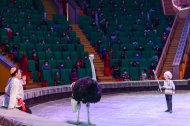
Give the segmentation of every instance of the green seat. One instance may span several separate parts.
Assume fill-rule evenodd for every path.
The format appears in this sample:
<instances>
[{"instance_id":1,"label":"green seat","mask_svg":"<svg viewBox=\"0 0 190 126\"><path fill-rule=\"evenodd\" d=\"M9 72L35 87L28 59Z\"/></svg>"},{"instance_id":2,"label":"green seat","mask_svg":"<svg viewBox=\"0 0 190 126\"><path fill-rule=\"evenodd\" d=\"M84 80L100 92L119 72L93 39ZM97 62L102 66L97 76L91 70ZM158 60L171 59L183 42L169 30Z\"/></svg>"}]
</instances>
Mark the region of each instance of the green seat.
<instances>
[{"instance_id":1,"label":"green seat","mask_svg":"<svg viewBox=\"0 0 190 126\"><path fill-rule=\"evenodd\" d=\"M35 67L35 61L33 60L28 60L28 71L31 71L32 72L36 70Z\"/></svg>"},{"instance_id":2,"label":"green seat","mask_svg":"<svg viewBox=\"0 0 190 126\"><path fill-rule=\"evenodd\" d=\"M128 51L126 52L127 58L130 58L128 59L133 58L134 58L135 52L136 51Z\"/></svg>"},{"instance_id":3,"label":"green seat","mask_svg":"<svg viewBox=\"0 0 190 126\"><path fill-rule=\"evenodd\" d=\"M38 43L38 38L36 37L30 37L30 42L33 43Z\"/></svg>"},{"instance_id":4,"label":"green seat","mask_svg":"<svg viewBox=\"0 0 190 126\"><path fill-rule=\"evenodd\" d=\"M45 61L46 60L39 60L39 70L42 70L42 67Z\"/></svg>"},{"instance_id":5,"label":"green seat","mask_svg":"<svg viewBox=\"0 0 190 126\"><path fill-rule=\"evenodd\" d=\"M157 64L151 59L153 58L147 58L147 66L149 67L151 63Z\"/></svg>"},{"instance_id":6,"label":"green seat","mask_svg":"<svg viewBox=\"0 0 190 126\"><path fill-rule=\"evenodd\" d=\"M55 80L55 76L56 72L60 72L59 69L51 69L51 72L52 80Z\"/></svg>"},{"instance_id":7,"label":"green seat","mask_svg":"<svg viewBox=\"0 0 190 126\"><path fill-rule=\"evenodd\" d=\"M50 37L46 37L46 43L50 44L53 43L54 43L54 39L51 35Z\"/></svg>"},{"instance_id":8,"label":"green seat","mask_svg":"<svg viewBox=\"0 0 190 126\"><path fill-rule=\"evenodd\" d=\"M20 43L19 46L19 50L22 51L27 51L26 44Z\"/></svg>"},{"instance_id":9,"label":"green seat","mask_svg":"<svg viewBox=\"0 0 190 126\"><path fill-rule=\"evenodd\" d=\"M76 47L76 51L79 52L83 52L84 50L84 46L80 44L77 44Z\"/></svg>"},{"instance_id":10,"label":"green seat","mask_svg":"<svg viewBox=\"0 0 190 126\"><path fill-rule=\"evenodd\" d=\"M45 60L45 53L43 52L37 52L38 58L41 60Z\"/></svg>"},{"instance_id":11,"label":"green seat","mask_svg":"<svg viewBox=\"0 0 190 126\"><path fill-rule=\"evenodd\" d=\"M62 53L63 59L67 59L67 56L70 56L69 52L67 51Z\"/></svg>"},{"instance_id":12,"label":"green seat","mask_svg":"<svg viewBox=\"0 0 190 126\"><path fill-rule=\"evenodd\" d=\"M129 67L130 65L131 60L129 59L122 59L121 64L122 67Z\"/></svg>"},{"instance_id":13,"label":"green seat","mask_svg":"<svg viewBox=\"0 0 190 126\"><path fill-rule=\"evenodd\" d=\"M150 58L154 55L154 51L150 50L152 51L148 50L146 50L142 52L142 57L146 58Z\"/></svg>"},{"instance_id":14,"label":"green seat","mask_svg":"<svg viewBox=\"0 0 190 126\"><path fill-rule=\"evenodd\" d=\"M121 76L123 73L125 69L128 73L129 75L130 67L121 67Z\"/></svg>"},{"instance_id":15,"label":"green seat","mask_svg":"<svg viewBox=\"0 0 190 126\"><path fill-rule=\"evenodd\" d=\"M91 66L89 58L86 62L86 66L84 67L89 68L91 67Z\"/></svg>"},{"instance_id":16,"label":"green seat","mask_svg":"<svg viewBox=\"0 0 190 126\"><path fill-rule=\"evenodd\" d=\"M84 68L81 68L77 70L78 76L80 78L82 78L86 76L86 73Z\"/></svg>"},{"instance_id":17,"label":"green seat","mask_svg":"<svg viewBox=\"0 0 190 126\"><path fill-rule=\"evenodd\" d=\"M65 80L63 81L67 84L70 84L71 81L70 80L71 69L62 69L64 70L60 70L61 76L61 80Z\"/></svg>"},{"instance_id":18,"label":"green seat","mask_svg":"<svg viewBox=\"0 0 190 126\"><path fill-rule=\"evenodd\" d=\"M119 51L120 50L120 46L117 44L113 44L112 46L112 50L115 51Z\"/></svg>"},{"instance_id":19,"label":"green seat","mask_svg":"<svg viewBox=\"0 0 190 126\"><path fill-rule=\"evenodd\" d=\"M43 70L42 72L42 76L43 80L48 82L48 86L54 86L54 82L52 80L51 71L49 70Z\"/></svg>"},{"instance_id":20,"label":"green seat","mask_svg":"<svg viewBox=\"0 0 190 126\"><path fill-rule=\"evenodd\" d=\"M34 82L40 81L39 80L38 71L32 71L32 78Z\"/></svg>"},{"instance_id":21,"label":"green seat","mask_svg":"<svg viewBox=\"0 0 190 126\"><path fill-rule=\"evenodd\" d=\"M13 40L15 44L16 42L17 44L21 42L21 40L20 36L14 36Z\"/></svg>"},{"instance_id":22,"label":"green seat","mask_svg":"<svg viewBox=\"0 0 190 126\"><path fill-rule=\"evenodd\" d=\"M152 50L152 45L150 44L146 44L145 46L145 50Z\"/></svg>"},{"instance_id":23,"label":"green seat","mask_svg":"<svg viewBox=\"0 0 190 126\"><path fill-rule=\"evenodd\" d=\"M129 44L128 47L128 49L132 50L130 51L135 51L137 48L135 45L131 44Z\"/></svg>"},{"instance_id":24,"label":"green seat","mask_svg":"<svg viewBox=\"0 0 190 126\"><path fill-rule=\"evenodd\" d=\"M110 66L112 67L115 62L119 63L118 62L118 59L110 59Z\"/></svg>"},{"instance_id":25,"label":"green seat","mask_svg":"<svg viewBox=\"0 0 190 126\"><path fill-rule=\"evenodd\" d=\"M55 69L57 67L56 64L56 60L48 60L49 64L51 68L51 69Z\"/></svg>"},{"instance_id":26,"label":"green seat","mask_svg":"<svg viewBox=\"0 0 190 126\"><path fill-rule=\"evenodd\" d=\"M147 67L147 60L143 58L144 59L140 59L139 61L140 65L140 67Z\"/></svg>"},{"instance_id":27,"label":"green seat","mask_svg":"<svg viewBox=\"0 0 190 126\"><path fill-rule=\"evenodd\" d=\"M52 47L51 44L44 44L44 50L47 50L49 47L52 51Z\"/></svg>"},{"instance_id":28,"label":"green seat","mask_svg":"<svg viewBox=\"0 0 190 126\"><path fill-rule=\"evenodd\" d=\"M122 52L120 51L116 51L116 59L120 59Z\"/></svg>"},{"instance_id":29,"label":"green seat","mask_svg":"<svg viewBox=\"0 0 190 126\"><path fill-rule=\"evenodd\" d=\"M5 40L8 40L8 36L1 36L1 43L4 43Z\"/></svg>"},{"instance_id":30,"label":"green seat","mask_svg":"<svg viewBox=\"0 0 190 126\"><path fill-rule=\"evenodd\" d=\"M52 47L52 51L61 51L61 46L58 44L53 44Z\"/></svg>"},{"instance_id":31,"label":"green seat","mask_svg":"<svg viewBox=\"0 0 190 126\"><path fill-rule=\"evenodd\" d=\"M92 77L92 72L91 68L86 68L86 76L91 77Z\"/></svg>"},{"instance_id":32,"label":"green seat","mask_svg":"<svg viewBox=\"0 0 190 126\"><path fill-rule=\"evenodd\" d=\"M144 69L145 70L146 70L147 75L148 73L148 68L146 67L140 67L139 69L140 75Z\"/></svg>"},{"instance_id":33,"label":"green seat","mask_svg":"<svg viewBox=\"0 0 190 126\"><path fill-rule=\"evenodd\" d=\"M64 65L64 60L57 60L57 64L56 68L59 68L59 66L62 62Z\"/></svg>"},{"instance_id":34,"label":"green seat","mask_svg":"<svg viewBox=\"0 0 190 126\"><path fill-rule=\"evenodd\" d=\"M87 52L80 52L79 56L80 54L80 58L84 58L85 56L89 57L89 53Z\"/></svg>"},{"instance_id":35,"label":"green seat","mask_svg":"<svg viewBox=\"0 0 190 126\"><path fill-rule=\"evenodd\" d=\"M7 36L7 31L5 29L1 29L0 32L1 36Z\"/></svg>"},{"instance_id":36,"label":"green seat","mask_svg":"<svg viewBox=\"0 0 190 126\"><path fill-rule=\"evenodd\" d=\"M80 39L77 37L71 37L71 39L72 43L77 44Z\"/></svg>"},{"instance_id":37,"label":"green seat","mask_svg":"<svg viewBox=\"0 0 190 126\"><path fill-rule=\"evenodd\" d=\"M66 68L67 68L71 69L73 66L72 60L66 60L64 61L65 67Z\"/></svg>"},{"instance_id":38,"label":"green seat","mask_svg":"<svg viewBox=\"0 0 190 126\"><path fill-rule=\"evenodd\" d=\"M77 34L73 31L69 32L69 34L70 37L75 37L76 35Z\"/></svg>"},{"instance_id":39,"label":"green seat","mask_svg":"<svg viewBox=\"0 0 190 126\"><path fill-rule=\"evenodd\" d=\"M25 51L19 51L18 55L17 55L19 60L20 59L22 58L22 54L24 53L27 58L27 52Z\"/></svg>"},{"instance_id":40,"label":"green seat","mask_svg":"<svg viewBox=\"0 0 190 126\"><path fill-rule=\"evenodd\" d=\"M44 51L45 49L45 45L41 44L36 44L36 50L39 51Z\"/></svg>"},{"instance_id":41,"label":"green seat","mask_svg":"<svg viewBox=\"0 0 190 126\"><path fill-rule=\"evenodd\" d=\"M27 44L27 51L33 50L35 46L33 45L35 44L30 43L32 44Z\"/></svg>"},{"instance_id":42,"label":"green seat","mask_svg":"<svg viewBox=\"0 0 190 126\"><path fill-rule=\"evenodd\" d=\"M29 31L22 31L21 34L23 36L29 36Z\"/></svg>"},{"instance_id":43,"label":"green seat","mask_svg":"<svg viewBox=\"0 0 190 126\"><path fill-rule=\"evenodd\" d=\"M75 47L74 44L68 44L67 46L69 51L75 51Z\"/></svg>"},{"instance_id":44,"label":"green seat","mask_svg":"<svg viewBox=\"0 0 190 126\"><path fill-rule=\"evenodd\" d=\"M130 67L130 74L129 72L130 78L131 76L133 80L139 80L139 74L138 67Z\"/></svg>"},{"instance_id":45,"label":"green seat","mask_svg":"<svg viewBox=\"0 0 190 126\"><path fill-rule=\"evenodd\" d=\"M60 52L54 52L54 56L55 60L61 60L62 58L62 53Z\"/></svg>"},{"instance_id":46,"label":"green seat","mask_svg":"<svg viewBox=\"0 0 190 126\"><path fill-rule=\"evenodd\" d=\"M39 32L34 32L36 33L38 37L43 37L43 31L37 31Z\"/></svg>"},{"instance_id":47,"label":"green seat","mask_svg":"<svg viewBox=\"0 0 190 126\"><path fill-rule=\"evenodd\" d=\"M61 43L60 38L58 37L54 37L54 41L52 42L57 43Z\"/></svg>"},{"instance_id":48,"label":"green seat","mask_svg":"<svg viewBox=\"0 0 190 126\"><path fill-rule=\"evenodd\" d=\"M34 27L31 25L26 25L26 30L30 31L33 30Z\"/></svg>"},{"instance_id":49,"label":"green seat","mask_svg":"<svg viewBox=\"0 0 190 126\"><path fill-rule=\"evenodd\" d=\"M71 59L78 59L78 53L76 52L70 52Z\"/></svg>"},{"instance_id":50,"label":"green seat","mask_svg":"<svg viewBox=\"0 0 190 126\"><path fill-rule=\"evenodd\" d=\"M67 44L67 39L64 37L62 37L61 40L61 44Z\"/></svg>"},{"instance_id":51,"label":"green seat","mask_svg":"<svg viewBox=\"0 0 190 126\"><path fill-rule=\"evenodd\" d=\"M50 58L53 56L53 52L46 52L45 55L46 56L46 60L52 59Z\"/></svg>"}]
</instances>

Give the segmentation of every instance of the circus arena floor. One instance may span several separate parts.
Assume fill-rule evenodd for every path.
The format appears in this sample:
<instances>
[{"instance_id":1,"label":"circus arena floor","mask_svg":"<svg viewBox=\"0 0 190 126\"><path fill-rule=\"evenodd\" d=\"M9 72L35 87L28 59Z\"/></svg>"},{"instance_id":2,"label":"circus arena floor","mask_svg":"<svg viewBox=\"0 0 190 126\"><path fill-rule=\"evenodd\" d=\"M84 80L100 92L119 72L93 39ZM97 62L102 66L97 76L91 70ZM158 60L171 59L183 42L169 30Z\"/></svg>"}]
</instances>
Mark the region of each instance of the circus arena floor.
<instances>
[{"instance_id":1,"label":"circus arena floor","mask_svg":"<svg viewBox=\"0 0 190 126\"><path fill-rule=\"evenodd\" d=\"M117 93L104 95L99 103L95 104L91 104L90 108L91 116L91 121L97 126L190 126L190 92L184 91L177 91L173 98L173 112L172 114L165 112L166 108L166 103L164 94L159 93L151 91L152 92L141 92L121 93ZM63 99L45 103L32 107L33 114L44 117L48 119L57 121L64 122L69 125L70 124L74 124L77 118L77 113L73 113L72 110L69 97L65 99ZM87 115L86 106L83 104L81 108L81 112L80 121L82 122L80 126L87 126Z\"/></svg>"}]
</instances>

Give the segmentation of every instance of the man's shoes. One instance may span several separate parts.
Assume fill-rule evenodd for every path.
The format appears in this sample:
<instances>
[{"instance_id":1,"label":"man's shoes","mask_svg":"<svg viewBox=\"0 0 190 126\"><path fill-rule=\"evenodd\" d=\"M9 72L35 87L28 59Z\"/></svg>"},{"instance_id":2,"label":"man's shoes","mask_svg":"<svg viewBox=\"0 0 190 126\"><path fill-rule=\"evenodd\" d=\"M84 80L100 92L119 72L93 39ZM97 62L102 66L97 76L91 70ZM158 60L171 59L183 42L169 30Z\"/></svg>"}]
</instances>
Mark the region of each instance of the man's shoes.
<instances>
[{"instance_id":1,"label":"man's shoes","mask_svg":"<svg viewBox=\"0 0 190 126\"><path fill-rule=\"evenodd\" d=\"M170 110L169 113L172 113L172 110Z\"/></svg>"},{"instance_id":2,"label":"man's shoes","mask_svg":"<svg viewBox=\"0 0 190 126\"><path fill-rule=\"evenodd\" d=\"M169 112L169 110L164 111L167 112Z\"/></svg>"}]
</instances>

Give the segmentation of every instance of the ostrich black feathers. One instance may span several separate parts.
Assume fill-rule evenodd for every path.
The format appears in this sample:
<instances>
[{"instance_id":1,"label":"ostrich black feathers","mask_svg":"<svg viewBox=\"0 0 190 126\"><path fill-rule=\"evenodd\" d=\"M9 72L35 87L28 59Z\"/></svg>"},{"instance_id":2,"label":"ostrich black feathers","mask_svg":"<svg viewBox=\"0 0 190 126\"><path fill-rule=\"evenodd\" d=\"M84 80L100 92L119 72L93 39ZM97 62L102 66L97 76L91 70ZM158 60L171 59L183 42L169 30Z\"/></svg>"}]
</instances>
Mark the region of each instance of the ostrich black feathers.
<instances>
[{"instance_id":1,"label":"ostrich black feathers","mask_svg":"<svg viewBox=\"0 0 190 126\"><path fill-rule=\"evenodd\" d=\"M76 81L74 85L72 87L72 94L74 99L79 102L82 101L84 103L95 103L99 101L100 101L101 97L101 95L102 91L100 86L98 85L97 81L96 81L89 77L85 77L83 78L82 78Z\"/></svg>"}]
</instances>

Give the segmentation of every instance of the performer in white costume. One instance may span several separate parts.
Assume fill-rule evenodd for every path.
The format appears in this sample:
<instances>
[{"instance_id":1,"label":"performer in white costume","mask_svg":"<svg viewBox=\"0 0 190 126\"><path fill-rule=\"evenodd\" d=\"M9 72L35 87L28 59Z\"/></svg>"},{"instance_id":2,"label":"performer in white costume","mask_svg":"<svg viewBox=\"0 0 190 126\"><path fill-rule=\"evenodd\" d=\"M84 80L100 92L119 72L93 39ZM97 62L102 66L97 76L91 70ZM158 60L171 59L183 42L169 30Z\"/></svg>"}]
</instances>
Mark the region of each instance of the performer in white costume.
<instances>
[{"instance_id":1,"label":"performer in white costume","mask_svg":"<svg viewBox=\"0 0 190 126\"><path fill-rule=\"evenodd\" d=\"M26 84L26 79L24 76L22 79L22 75L20 69L19 69L15 67L11 68L10 71L11 79L10 77L7 83L7 85L5 89L5 93L4 97L3 106L9 109L10 110L16 108L22 111L24 111L28 113L32 113L30 109L26 107L24 101L23 103L24 96L23 85Z\"/></svg>"},{"instance_id":2,"label":"performer in white costume","mask_svg":"<svg viewBox=\"0 0 190 126\"><path fill-rule=\"evenodd\" d=\"M172 80L171 81L172 77L172 73L170 71L166 71L164 74L164 78L165 78L164 84L162 88L163 89L165 89L165 95L167 106L167 110L165 112L173 113L172 112L172 95L175 94L175 86Z\"/></svg>"}]
</instances>

